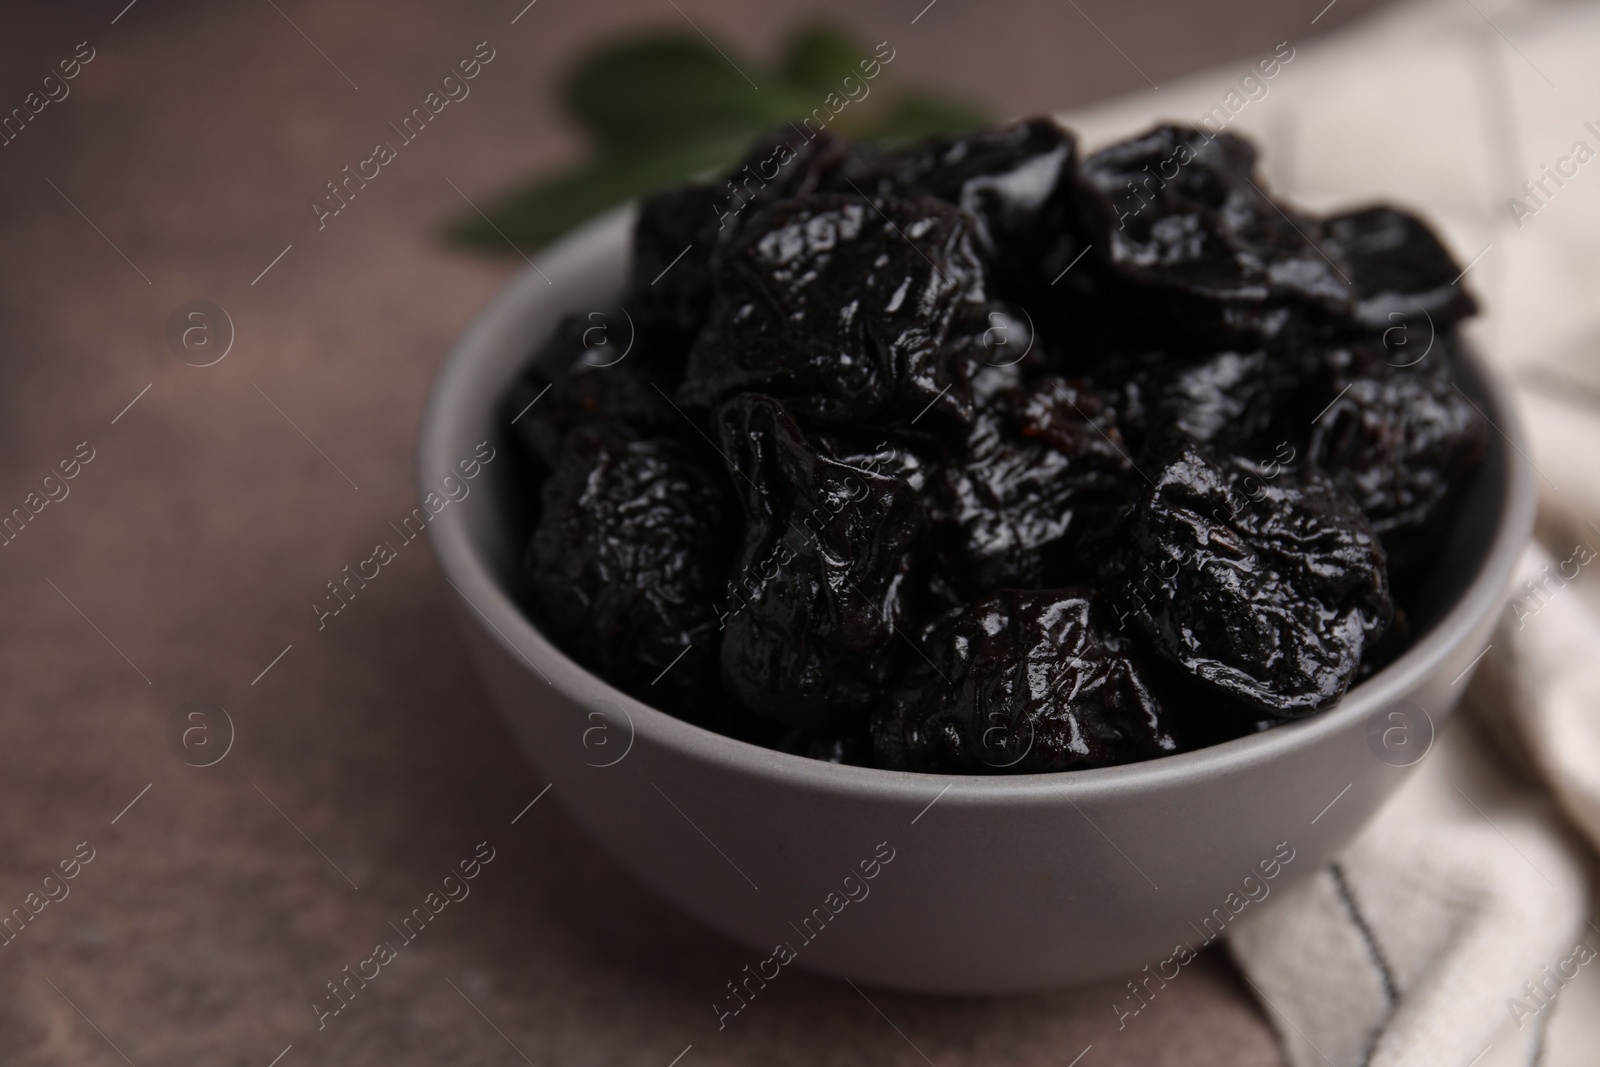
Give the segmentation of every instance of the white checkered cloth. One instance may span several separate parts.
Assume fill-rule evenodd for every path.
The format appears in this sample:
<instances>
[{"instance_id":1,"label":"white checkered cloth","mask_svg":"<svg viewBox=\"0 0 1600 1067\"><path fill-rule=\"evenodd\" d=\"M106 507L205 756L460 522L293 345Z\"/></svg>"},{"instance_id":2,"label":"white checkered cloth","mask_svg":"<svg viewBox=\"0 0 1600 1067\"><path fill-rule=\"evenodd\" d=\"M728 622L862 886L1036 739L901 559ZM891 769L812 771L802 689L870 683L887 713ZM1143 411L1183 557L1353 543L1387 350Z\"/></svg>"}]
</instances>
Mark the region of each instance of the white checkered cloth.
<instances>
[{"instance_id":1,"label":"white checkered cloth","mask_svg":"<svg viewBox=\"0 0 1600 1067\"><path fill-rule=\"evenodd\" d=\"M1600 8L1511 0L1432 0L1402 7L1310 46L1290 40L1294 58L1239 88L1253 61L1065 118L1090 150L1167 118L1196 122L1220 104L1230 116L1227 128L1254 137L1263 148L1263 169L1276 191L1314 210L1386 200L1416 209L1441 228L1487 311L1472 330L1479 347L1517 385L1540 478L1539 542L1526 554L1506 613L1458 714L1404 787L1333 865L1229 931L1231 953L1265 1004L1293 1067L1475 1067L1600 1064L1600 924L1589 888L1600 844L1600 543ZM1566 173L1537 189L1546 165Z\"/></svg>"}]
</instances>

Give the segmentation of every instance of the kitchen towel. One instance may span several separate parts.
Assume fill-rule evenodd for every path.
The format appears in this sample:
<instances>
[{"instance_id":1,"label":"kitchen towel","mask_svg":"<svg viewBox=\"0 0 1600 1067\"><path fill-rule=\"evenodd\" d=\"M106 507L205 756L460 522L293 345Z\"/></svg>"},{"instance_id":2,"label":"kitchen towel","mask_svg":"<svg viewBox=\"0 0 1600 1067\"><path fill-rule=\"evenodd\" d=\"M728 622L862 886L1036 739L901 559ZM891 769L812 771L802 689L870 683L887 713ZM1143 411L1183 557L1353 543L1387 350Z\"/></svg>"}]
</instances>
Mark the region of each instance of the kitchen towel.
<instances>
[{"instance_id":1,"label":"kitchen towel","mask_svg":"<svg viewBox=\"0 0 1600 1067\"><path fill-rule=\"evenodd\" d=\"M1479 349L1515 384L1541 496L1538 527L1461 712L1448 723L1412 777L1334 864L1229 930L1229 947L1295 1067L1481 1067L1600 1064L1600 923L1591 891L1600 845L1600 535L1600 129L1600 10L1587 5L1509 0L1430 0L1398 7L1311 46L1293 39L1236 66L1066 117L1090 150L1165 117L1246 134L1261 144L1263 171L1277 192L1313 210L1385 200L1416 209L1440 227L1485 309L1470 331Z\"/></svg>"}]
</instances>

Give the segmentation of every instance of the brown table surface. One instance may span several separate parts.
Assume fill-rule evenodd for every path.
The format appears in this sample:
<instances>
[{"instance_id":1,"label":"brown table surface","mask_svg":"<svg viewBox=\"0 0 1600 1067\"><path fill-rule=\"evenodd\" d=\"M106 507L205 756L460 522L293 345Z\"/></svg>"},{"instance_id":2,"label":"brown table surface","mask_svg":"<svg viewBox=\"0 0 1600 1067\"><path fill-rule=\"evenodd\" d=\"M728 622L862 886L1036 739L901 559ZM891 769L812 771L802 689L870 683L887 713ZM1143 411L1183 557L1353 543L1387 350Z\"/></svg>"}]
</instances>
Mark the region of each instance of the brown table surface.
<instances>
[{"instance_id":1,"label":"brown table surface","mask_svg":"<svg viewBox=\"0 0 1600 1067\"><path fill-rule=\"evenodd\" d=\"M511 25L524 0L373 2L96 0L0 13L0 108L11 109L85 39L95 58L0 156L0 447L0 514L8 514L84 441L94 457L0 554L0 914L26 905L50 869L85 841L95 858L0 953L0 1063L270 1065L366 1063L667 1064L691 1043L681 1067L726 1063L1060 1064L1159 1064L1278 1064L1272 1030L1224 956L1211 952L1119 1033L1112 1007L1121 983L1029 997L961 1002L883 993L870 1005L849 986L797 974L718 1034L709 1001L747 955L664 905L612 866L550 802L511 822L541 787L496 717L450 623L447 588L425 549L408 551L321 633L310 604L411 505L414 434L430 382L459 329L521 262L479 258L443 247L438 229L475 200L582 150L550 96L556 77L581 50L620 30L700 28L760 56L806 11L829 10L897 49L897 73L961 89L1005 114L1065 109L1237 58L1310 37L1322 0L1044 4L942 0L911 25L924 0L742 4L724 0L540 0ZM319 233L307 203L482 40L497 52L471 89ZM311 1002L483 839L498 851L474 885L320 1032ZM199 369L176 360L163 338L169 312L198 296L225 306L237 339L221 363ZM173 710L194 699L225 706L237 733L228 755L210 768L186 766L168 739ZM1314 27L1325 32L1376 5L1344 0Z\"/></svg>"}]
</instances>

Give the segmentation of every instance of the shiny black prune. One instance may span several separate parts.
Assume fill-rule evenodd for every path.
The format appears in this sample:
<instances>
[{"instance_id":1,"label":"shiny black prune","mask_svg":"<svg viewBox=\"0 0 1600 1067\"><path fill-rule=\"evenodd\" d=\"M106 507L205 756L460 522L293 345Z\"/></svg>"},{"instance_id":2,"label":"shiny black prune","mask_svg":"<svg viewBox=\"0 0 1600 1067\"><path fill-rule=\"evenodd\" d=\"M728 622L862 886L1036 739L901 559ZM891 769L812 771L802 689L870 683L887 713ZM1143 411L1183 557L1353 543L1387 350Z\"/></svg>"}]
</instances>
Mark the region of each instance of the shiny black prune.
<instances>
[{"instance_id":1,"label":"shiny black prune","mask_svg":"<svg viewBox=\"0 0 1600 1067\"><path fill-rule=\"evenodd\" d=\"M714 185L698 183L670 188L642 198L632 240L631 289L641 311L641 320L646 329L671 335L687 344L702 326L710 300L712 262L720 227L718 208L723 195Z\"/></svg>"},{"instance_id":2,"label":"shiny black prune","mask_svg":"<svg viewBox=\"0 0 1600 1067\"><path fill-rule=\"evenodd\" d=\"M1052 583L1063 575L1062 551L1088 517L1105 518L1130 461L1112 415L1101 397L1082 383L1047 376L1027 385L997 392L976 414L960 455L943 465L935 482L936 517L951 529L945 534L952 577L970 594L1003 585L1029 587Z\"/></svg>"},{"instance_id":3,"label":"shiny black prune","mask_svg":"<svg viewBox=\"0 0 1600 1067\"><path fill-rule=\"evenodd\" d=\"M1147 438L1160 435L1169 420L1161 404L1163 390L1181 364L1164 351L1147 351L1134 354L1116 353L1091 362L1084 368L1086 381L1105 398L1131 457L1136 457L1143 451Z\"/></svg>"},{"instance_id":4,"label":"shiny black prune","mask_svg":"<svg viewBox=\"0 0 1600 1067\"><path fill-rule=\"evenodd\" d=\"M826 132L807 141L784 126L758 140L718 183L693 183L671 188L642 198L634 232L630 288L645 330L657 334L656 343L687 347L704 322L711 299L713 266L717 249L737 232L740 221L781 200L817 191L847 158L845 144Z\"/></svg>"},{"instance_id":5,"label":"shiny black prune","mask_svg":"<svg viewBox=\"0 0 1600 1067\"><path fill-rule=\"evenodd\" d=\"M724 251L716 274L713 309L689 356L687 374L678 394L680 402L704 409L740 392L760 392L777 397L798 414L849 423L967 422L971 413L970 376L988 311L982 264L974 247L971 216L938 200L878 199L830 194L790 198L751 221Z\"/></svg>"},{"instance_id":6,"label":"shiny black prune","mask_svg":"<svg viewBox=\"0 0 1600 1067\"><path fill-rule=\"evenodd\" d=\"M1264 467L1190 443L1178 450L1159 471L1118 532L1124 545L1111 588L1119 620L1130 619L1160 657L1187 677L1259 714L1286 720L1331 707L1355 679L1364 651L1381 637L1393 615L1382 545L1369 523L1327 475L1313 468Z\"/></svg>"},{"instance_id":7,"label":"shiny black prune","mask_svg":"<svg viewBox=\"0 0 1600 1067\"><path fill-rule=\"evenodd\" d=\"M975 406L982 407L1000 392L1020 386L1027 379L1045 372L1051 363L1029 314L1019 306L998 300L992 302L987 314L988 326L978 338L975 354L978 358L970 374L970 385Z\"/></svg>"},{"instance_id":8,"label":"shiny black prune","mask_svg":"<svg viewBox=\"0 0 1600 1067\"><path fill-rule=\"evenodd\" d=\"M1412 632L1397 600L1425 613L1426 547L1438 540L1487 444L1487 424L1450 378L1458 321L1476 310L1449 252L1416 217L1382 206L1319 219L1270 199L1255 172L1255 149L1239 138L1166 125L1079 162L1072 135L1047 119L894 148L857 148L789 126L766 135L728 174L643 200L624 310L636 317L636 345L620 365L589 341L591 314L567 319L502 409L531 459L514 476L544 489L510 510L533 533L528 565L535 618L569 654L635 695L745 742L809 758L942 773L1046 772L1132 761L1231 739L1324 709L1407 648Z\"/></svg>"},{"instance_id":9,"label":"shiny black prune","mask_svg":"<svg viewBox=\"0 0 1600 1067\"><path fill-rule=\"evenodd\" d=\"M719 218L724 222L723 235L731 237L735 227L782 200L834 190L835 177L850 159L850 149L844 142L826 131L802 137L801 130L791 125L782 125L762 135L724 177L721 189L723 196Z\"/></svg>"},{"instance_id":10,"label":"shiny black prune","mask_svg":"<svg viewBox=\"0 0 1600 1067\"><path fill-rule=\"evenodd\" d=\"M1249 353L1224 352L1204 362L1182 368L1166 384L1161 397L1161 408L1171 425L1196 441L1223 444L1225 438L1250 438L1267 427L1272 417L1272 390L1269 377L1270 359L1264 351Z\"/></svg>"},{"instance_id":11,"label":"shiny black prune","mask_svg":"<svg viewBox=\"0 0 1600 1067\"><path fill-rule=\"evenodd\" d=\"M1160 423L1194 440L1255 459L1275 458L1280 463L1293 462L1304 449L1315 407L1308 409L1315 391L1306 383L1314 380L1318 365L1314 350L1280 353L1257 350L1245 353L1226 351L1193 363L1175 366L1159 388Z\"/></svg>"},{"instance_id":12,"label":"shiny black prune","mask_svg":"<svg viewBox=\"0 0 1600 1067\"><path fill-rule=\"evenodd\" d=\"M636 429L664 433L681 417L672 412L662 393L653 386L652 341L631 335L629 320L621 308L567 316L536 355L531 366L514 384L501 410L531 457L547 469L555 467L565 435L576 427L597 422L623 420Z\"/></svg>"},{"instance_id":13,"label":"shiny black prune","mask_svg":"<svg viewBox=\"0 0 1600 1067\"><path fill-rule=\"evenodd\" d=\"M832 732L859 726L891 675L897 632L910 618L917 545L926 533L927 519L918 491L889 464L878 464L820 438L808 438L782 404L769 397L745 394L725 404L716 415L721 445L731 464L734 483L744 500L744 538L733 580L719 602L718 623L723 629L722 678L725 689L751 713L806 730Z\"/></svg>"},{"instance_id":14,"label":"shiny black prune","mask_svg":"<svg viewBox=\"0 0 1600 1067\"><path fill-rule=\"evenodd\" d=\"M1152 351L1109 357L1092 365L1087 376L1112 409L1132 456L1138 457L1148 446L1160 452L1168 448L1174 434L1256 458L1302 452L1311 413L1303 411L1309 391L1304 380L1317 366L1315 354L1256 351L1227 350L1206 355Z\"/></svg>"},{"instance_id":15,"label":"shiny black prune","mask_svg":"<svg viewBox=\"0 0 1600 1067\"><path fill-rule=\"evenodd\" d=\"M1475 299L1458 284L1462 270L1432 231L1413 215L1384 205L1328 217L1324 224L1324 245L1353 283L1355 298L1354 319L1365 328L1387 332L1402 324L1411 324L1425 345L1433 330L1451 326L1478 311ZM1429 329L1420 330L1425 321Z\"/></svg>"},{"instance_id":16,"label":"shiny black prune","mask_svg":"<svg viewBox=\"0 0 1600 1067\"><path fill-rule=\"evenodd\" d=\"M1158 463L1179 436L1253 459L1293 462L1304 455L1312 419L1327 399L1318 400L1321 359L1318 347L1298 344L1286 348L1222 348L1190 345L1105 353L1084 363L1083 376L1106 400L1136 462L1149 451Z\"/></svg>"},{"instance_id":17,"label":"shiny black prune","mask_svg":"<svg viewBox=\"0 0 1600 1067\"><path fill-rule=\"evenodd\" d=\"M1135 330L1152 326L1179 338L1277 340L1292 326L1294 307L1336 316L1348 315L1352 305L1351 285L1319 245L1320 227L1317 220L1272 202L1255 172L1256 151L1249 142L1227 133L1212 135L1191 127L1161 126L1139 137L1108 147L1084 160L1079 170L1099 260L1125 288L1120 307L1144 320L1130 323Z\"/></svg>"},{"instance_id":18,"label":"shiny black prune","mask_svg":"<svg viewBox=\"0 0 1600 1067\"><path fill-rule=\"evenodd\" d=\"M575 428L563 440L555 469L543 487L541 514L529 547L526 568L537 614L544 629L569 655L633 695L692 719L706 721L715 717L719 674L715 600L722 594L731 547L729 507L720 475L700 461L700 455L673 438L640 436L620 423L596 423Z\"/></svg>"},{"instance_id":19,"label":"shiny black prune","mask_svg":"<svg viewBox=\"0 0 1600 1067\"><path fill-rule=\"evenodd\" d=\"M1320 397L1326 406L1312 427L1309 454L1355 501L1384 542L1395 571L1407 569L1426 548L1441 521L1447 518L1451 493L1486 456L1489 429L1485 418L1455 385L1450 365L1450 346L1442 337L1426 355L1372 343L1336 347L1324 351Z\"/></svg>"},{"instance_id":20,"label":"shiny black prune","mask_svg":"<svg viewBox=\"0 0 1600 1067\"><path fill-rule=\"evenodd\" d=\"M1042 259L1065 240L1075 240L1072 255L1085 244L1077 232L1079 211L1076 200L1077 149L1073 135L1049 117L1029 119L1006 127L934 137L895 149L862 153L844 168L834 187L876 196L933 196L964 208L977 220L979 235L998 275L997 289L1027 294L1049 279L1040 277Z\"/></svg>"},{"instance_id":21,"label":"shiny black prune","mask_svg":"<svg viewBox=\"0 0 1600 1067\"><path fill-rule=\"evenodd\" d=\"M1152 758L1177 750L1166 713L1145 678L1130 641L1106 630L1094 594L1081 588L1035 591L999 590L949 612L929 623L918 637L919 656L910 657L906 680L871 723L878 763L889 768L934 772L1031 773L1069 770Z\"/></svg>"}]
</instances>

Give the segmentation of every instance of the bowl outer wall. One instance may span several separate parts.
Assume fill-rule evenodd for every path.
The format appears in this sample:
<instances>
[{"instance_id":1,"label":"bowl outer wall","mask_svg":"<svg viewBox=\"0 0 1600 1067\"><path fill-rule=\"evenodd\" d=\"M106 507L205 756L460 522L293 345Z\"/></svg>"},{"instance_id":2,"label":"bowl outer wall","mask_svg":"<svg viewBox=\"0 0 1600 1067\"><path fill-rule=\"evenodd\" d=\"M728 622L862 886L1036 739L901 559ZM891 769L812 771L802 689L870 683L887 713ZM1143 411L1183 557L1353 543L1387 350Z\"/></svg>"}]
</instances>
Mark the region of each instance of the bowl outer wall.
<instances>
[{"instance_id":1,"label":"bowl outer wall","mask_svg":"<svg viewBox=\"0 0 1600 1067\"><path fill-rule=\"evenodd\" d=\"M752 967L782 942L795 949L794 965L880 987L953 994L999 994L1064 986L1132 973L1170 959L1180 942L1197 950L1228 918L1262 863L1293 851L1267 884L1269 896L1312 875L1352 838L1410 771L1378 759L1367 735L1392 707L1421 707L1437 728L1454 708L1502 606L1509 576L1533 526L1534 489L1517 417L1504 385L1471 355L1461 375L1497 428L1486 483L1459 520L1458 542L1478 540L1482 559L1448 577L1462 588L1452 608L1399 658L1322 715L1213 747L1141 764L1054 774L982 777L933 775L834 765L763 749L695 727L635 700L569 660L526 619L506 586L522 547L509 544L503 509L511 484L489 485L433 518L430 537L445 575L458 595L458 621L500 713L564 810L627 871L693 916L748 948ZM419 447L419 487L432 492L484 438L505 448L500 403L507 387L563 314L604 309L624 285L633 208L611 211L563 240L510 282L470 326L439 375L425 415ZM864 882L857 866L891 850L894 858ZM504 483L510 464L485 468ZM723 987L706 994L736 1005Z\"/></svg>"}]
</instances>

